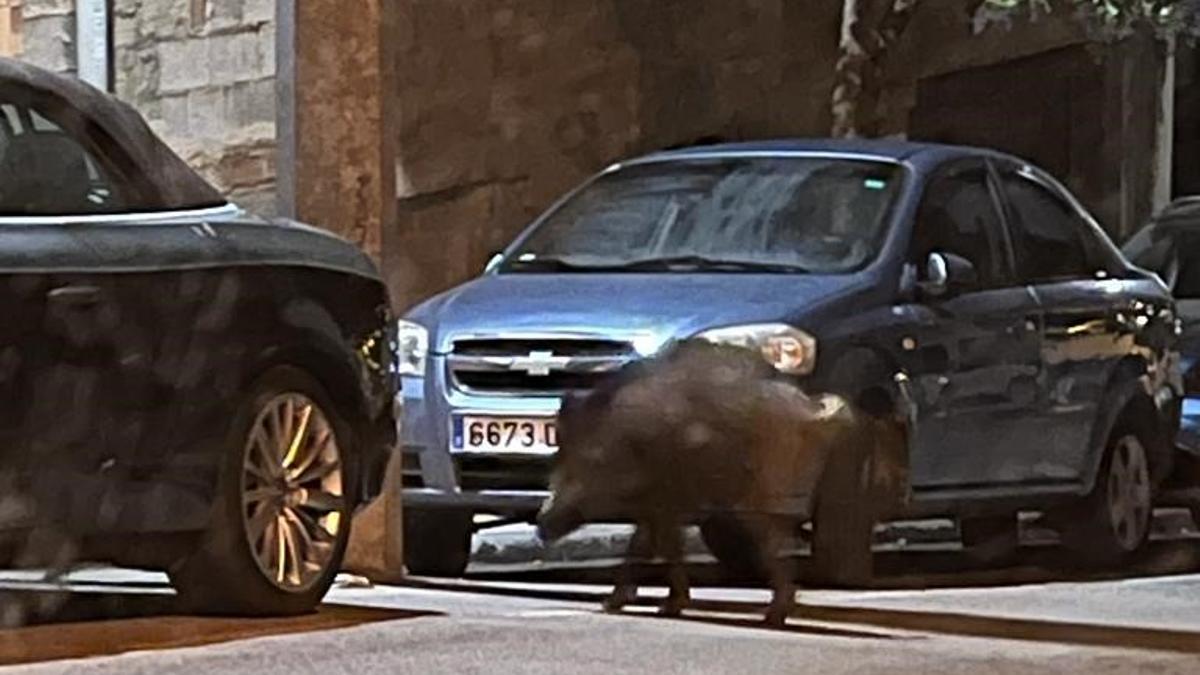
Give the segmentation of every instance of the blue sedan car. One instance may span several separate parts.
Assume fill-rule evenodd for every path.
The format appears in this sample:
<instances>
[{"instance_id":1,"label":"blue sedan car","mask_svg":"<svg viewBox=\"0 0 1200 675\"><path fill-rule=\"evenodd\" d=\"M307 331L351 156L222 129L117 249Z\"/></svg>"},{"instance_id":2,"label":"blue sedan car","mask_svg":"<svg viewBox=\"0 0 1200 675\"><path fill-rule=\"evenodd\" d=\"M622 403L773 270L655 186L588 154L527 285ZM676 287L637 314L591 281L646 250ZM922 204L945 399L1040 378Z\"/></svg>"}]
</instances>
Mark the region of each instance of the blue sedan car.
<instances>
[{"instance_id":1,"label":"blue sedan car","mask_svg":"<svg viewBox=\"0 0 1200 675\"><path fill-rule=\"evenodd\" d=\"M781 373L807 388L842 393L877 415L902 410L910 419L905 501L881 513L864 477L879 467L878 458L848 449L826 475L813 524L816 568L829 581L854 581L869 573L872 525L877 517L957 516L966 545L1016 539L1018 510L1039 510L1061 525L1065 540L1094 558L1115 560L1137 551L1146 539L1155 493L1178 464L1174 438L1180 407L1175 303L1159 277L1131 265L1074 197L1049 175L1018 159L986 150L900 142L782 141L697 147L654 154L611 166L564 197L491 261L482 276L416 306L400 323L408 563L413 573L457 575L466 567L474 513L499 514L505 522L532 519L546 495L548 466L556 446L554 419L564 391L585 392L608 373L680 340L695 337L754 348ZM723 520L699 523L706 542L721 561L734 565L748 550Z\"/></svg>"}]
</instances>

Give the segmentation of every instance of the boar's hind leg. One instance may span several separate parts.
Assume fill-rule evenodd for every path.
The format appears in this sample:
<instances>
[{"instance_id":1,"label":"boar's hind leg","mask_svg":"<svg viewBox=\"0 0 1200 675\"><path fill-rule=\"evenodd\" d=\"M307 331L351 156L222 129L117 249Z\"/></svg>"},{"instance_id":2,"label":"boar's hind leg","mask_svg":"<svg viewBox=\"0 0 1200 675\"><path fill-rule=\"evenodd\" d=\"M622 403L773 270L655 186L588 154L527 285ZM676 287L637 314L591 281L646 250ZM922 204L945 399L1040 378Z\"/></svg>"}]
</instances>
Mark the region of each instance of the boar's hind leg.
<instances>
[{"instance_id":1,"label":"boar's hind leg","mask_svg":"<svg viewBox=\"0 0 1200 675\"><path fill-rule=\"evenodd\" d=\"M617 569L614 590L604 602L604 610L610 612L618 612L635 599L637 594L637 586L634 576L636 567L653 558L655 543L654 533L651 527L646 523L639 522L630 540L625 559Z\"/></svg>"},{"instance_id":2,"label":"boar's hind leg","mask_svg":"<svg viewBox=\"0 0 1200 675\"><path fill-rule=\"evenodd\" d=\"M792 518L764 513L746 517L758 545L759 558L768 575L773 594L772 601L764 617L767 624L782 626L795 607L795 596L796 592L791 565L783 555L793 524Z\"/></svg>"},{"instance_id":3,"label":"boar's hind leg","mask_svg":"<svg viewBox=\"0 0 1200 675\"><path fill-rule=\"evenodd\" d=\"M688 575L684 560L684 545L682 529L678 523L663 523L657 529L658 540L657 550L664 556L667 566L669 586L669 594L659 611L662 616L679 616L684 608L690 603L690 592Z\"/></svg>"}]
</instances>

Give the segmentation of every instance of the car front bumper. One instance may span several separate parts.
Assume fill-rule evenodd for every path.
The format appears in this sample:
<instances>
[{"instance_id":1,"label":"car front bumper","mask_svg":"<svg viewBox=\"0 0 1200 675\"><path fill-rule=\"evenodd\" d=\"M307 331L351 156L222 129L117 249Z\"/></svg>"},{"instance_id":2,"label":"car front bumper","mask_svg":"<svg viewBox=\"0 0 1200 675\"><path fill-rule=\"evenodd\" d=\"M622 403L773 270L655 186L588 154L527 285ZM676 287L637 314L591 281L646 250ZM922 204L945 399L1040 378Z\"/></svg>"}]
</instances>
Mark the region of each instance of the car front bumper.
<instances>
[{"instance_id":1,"label":"car front bumper","mask_svg":"<svg viewBox=\"0 0 1200 675\"><path fill-rule=\"evenodd\" d=\"M403 482L403 502L406 507L423 509L458 508L516 518L533 517L549 494L548 481L552 456L542 455L460 453L452 449L452 423L456 415L467 414L526 417L556 416L561 402L558 396L469 395L448 386L443 357L431 356L427 377L404 377L397 403Z\"/></svg>"},{"instance_id":2,"label":"car front bumper","mask_svg":"<svg viewBox=\"0 0 1200 675\"><path fill-rule=\"evenodd\" d=\"M433 488L405 488L403 495L404 505L423 509L458 508L517 517L527 516L532 517L540 508L549 495L549 491L449 491Z\"/></svg>"}]
</instances>

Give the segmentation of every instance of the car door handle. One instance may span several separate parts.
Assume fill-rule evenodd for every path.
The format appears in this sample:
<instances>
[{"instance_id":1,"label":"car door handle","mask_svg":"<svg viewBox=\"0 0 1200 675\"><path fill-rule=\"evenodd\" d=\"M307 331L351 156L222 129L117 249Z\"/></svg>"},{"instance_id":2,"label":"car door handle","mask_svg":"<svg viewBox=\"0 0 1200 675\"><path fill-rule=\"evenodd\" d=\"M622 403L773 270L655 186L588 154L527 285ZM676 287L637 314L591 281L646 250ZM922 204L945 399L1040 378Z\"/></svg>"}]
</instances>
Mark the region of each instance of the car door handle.
<instances>
[{"instance_id":1,"label":"car door handle","mask_svg":"<svg viewBox=\"0 0 1200 675\"><path fill-rule=\"evenodd\" d=\"M54 303L73 306L88 307L96 305L101 300L101 290L95 286L63 286L52 290L47 294L48 300Z\"/></svg>"}]
</instances>

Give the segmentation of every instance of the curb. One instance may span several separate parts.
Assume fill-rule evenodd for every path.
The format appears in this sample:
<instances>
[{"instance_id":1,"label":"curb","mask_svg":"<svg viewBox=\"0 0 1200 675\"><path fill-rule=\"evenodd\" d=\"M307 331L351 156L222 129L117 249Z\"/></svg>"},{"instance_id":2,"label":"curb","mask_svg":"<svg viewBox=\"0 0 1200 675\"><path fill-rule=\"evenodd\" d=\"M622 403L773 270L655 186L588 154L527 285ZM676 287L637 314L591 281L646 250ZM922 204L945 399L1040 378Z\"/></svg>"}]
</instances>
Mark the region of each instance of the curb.
<instances>
[{"instance_id":1,"label":"curb","mask_svg":"<svg viewBox=\"0 0 1200 675\"><path fill-rule=\"evenodd\" d=\"M615 559L624 556L632 534L632 527L627 525L593 525L580 530L549 547L540 541L531 526L510 526L483 531L474 536L471 558L472 564L509 565L537 562L560 563ZM876 546L891 549L915 546L959 544L957 526L953 521L940 519L924 521L897 521L881 527L876 534ZM1196 537L1198 529L1185 509L1163 510L1156 514L1152 535L1157 538ZM699 536L698 528L689 527L685 534L685 556L706 556L710 553ZM1058 539L1054 533L1034 526L1025 529L1022 539L1026 544L1051 545Z\"/></svg>"}]
</instances>

